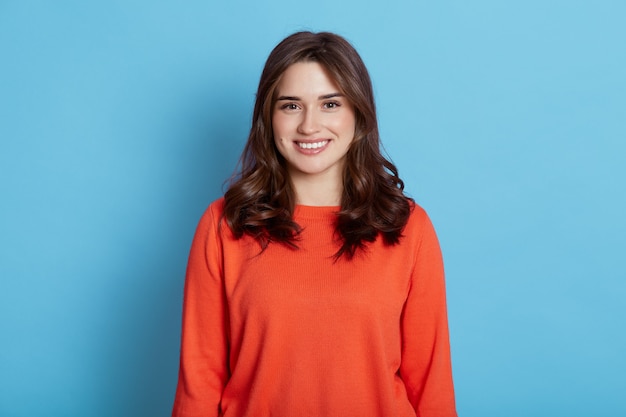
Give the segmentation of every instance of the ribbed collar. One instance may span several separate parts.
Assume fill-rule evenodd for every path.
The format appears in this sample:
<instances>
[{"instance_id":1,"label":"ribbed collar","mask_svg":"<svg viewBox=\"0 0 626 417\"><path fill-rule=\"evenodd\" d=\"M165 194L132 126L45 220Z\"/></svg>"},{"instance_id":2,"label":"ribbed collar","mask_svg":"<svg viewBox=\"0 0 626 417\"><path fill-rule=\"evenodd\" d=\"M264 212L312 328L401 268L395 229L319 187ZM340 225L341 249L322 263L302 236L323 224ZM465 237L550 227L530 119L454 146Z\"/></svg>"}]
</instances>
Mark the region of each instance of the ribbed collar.
<instances>
[{"instance_id":1,"label":"ribbed collar","mask_svg":"<svg viewBox=\"0 0 626 417\"><path fill-rule=\"evenodd\" d=\"M341 206L317 206L299 205L295 206L294 218L323 219L333 219L336 217L336 213L340 210Z\"/></svg>"}]
</instances>

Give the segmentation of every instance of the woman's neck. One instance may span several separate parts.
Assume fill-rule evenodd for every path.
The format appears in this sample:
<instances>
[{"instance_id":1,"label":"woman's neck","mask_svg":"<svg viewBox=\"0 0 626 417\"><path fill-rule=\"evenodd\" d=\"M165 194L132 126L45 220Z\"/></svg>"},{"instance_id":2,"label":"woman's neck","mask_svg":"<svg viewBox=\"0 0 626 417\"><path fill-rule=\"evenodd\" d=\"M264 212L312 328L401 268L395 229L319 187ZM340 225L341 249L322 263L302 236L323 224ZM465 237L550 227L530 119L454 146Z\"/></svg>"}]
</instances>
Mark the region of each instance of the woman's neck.
<instances>
[{"instance_id":1,"label":"woman's neck","mask_svg":"<svg viewBox=\"0 0 626 417\"><path fill-rule=\"evenodd\" d=\"M307 175L299 176L291 176L291 180L296 196L296 203L301 205L316 206L340 206L343 190L343 182L339 179L327 176L311 176Z\"/></svg>"}]
</instances>

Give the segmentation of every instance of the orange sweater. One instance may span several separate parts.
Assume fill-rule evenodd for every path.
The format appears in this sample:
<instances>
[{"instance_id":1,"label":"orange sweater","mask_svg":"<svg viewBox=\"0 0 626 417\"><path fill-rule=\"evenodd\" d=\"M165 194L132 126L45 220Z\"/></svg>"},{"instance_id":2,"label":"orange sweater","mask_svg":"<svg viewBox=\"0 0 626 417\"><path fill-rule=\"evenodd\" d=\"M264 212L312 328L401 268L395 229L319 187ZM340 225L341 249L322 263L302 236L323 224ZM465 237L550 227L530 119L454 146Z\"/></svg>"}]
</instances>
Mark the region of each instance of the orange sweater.
<instances>
[{"instance_id":1,"label":"orange sweater","mask_svg":"<svg viewBox=\"0 0 626 417\"><path fill-rule=\"evenodd\" d=\"M297 206L293 219L303 227L299 249L293 250L279 244L271 244L261 255L258 243L247 235L237 241L225 224L218 225L223 205L223 199L212 204L201 219L191 248L185 288L180 372L173 412L174 417L222 416L227 417L353 417L456 417L451 371L442 259L435 232L425 212L418 206L414 207L400 244L386 247L379 238L351 260L341 259L334 263L332 256L339 247L333 236L334 207Z\"/></svg>"}]
</instances>

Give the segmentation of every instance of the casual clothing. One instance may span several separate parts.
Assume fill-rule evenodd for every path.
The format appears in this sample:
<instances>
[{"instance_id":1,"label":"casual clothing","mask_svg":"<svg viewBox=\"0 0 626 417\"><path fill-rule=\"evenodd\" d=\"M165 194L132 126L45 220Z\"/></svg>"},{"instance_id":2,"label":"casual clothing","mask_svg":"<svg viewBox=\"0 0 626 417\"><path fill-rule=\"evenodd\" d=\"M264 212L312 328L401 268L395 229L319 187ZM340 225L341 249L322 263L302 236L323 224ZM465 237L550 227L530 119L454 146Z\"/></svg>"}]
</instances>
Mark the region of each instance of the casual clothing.
<instances>
[{"instance_id":1,"label":"casual clothing","mask_svg":"<svg viewBox=\"0 0 626 417\"><path fill-rule=\"evenodd\" d=\"M221 416L226 417L456 417L451 369L442 259L436 235L428 217L422 208L414 206L399 245L387 246L379 238L351 260L332 258L340 246L334 234L334 217L338 207L297 206L293 218L302 228L297 250L273 242L262 252L257 241L248 236L236 240L224 221L220 222L224 201L220 199L212 204L201 219L191 249L186 280L180 370L173 417Z\"/></svg>"}]
</instances>

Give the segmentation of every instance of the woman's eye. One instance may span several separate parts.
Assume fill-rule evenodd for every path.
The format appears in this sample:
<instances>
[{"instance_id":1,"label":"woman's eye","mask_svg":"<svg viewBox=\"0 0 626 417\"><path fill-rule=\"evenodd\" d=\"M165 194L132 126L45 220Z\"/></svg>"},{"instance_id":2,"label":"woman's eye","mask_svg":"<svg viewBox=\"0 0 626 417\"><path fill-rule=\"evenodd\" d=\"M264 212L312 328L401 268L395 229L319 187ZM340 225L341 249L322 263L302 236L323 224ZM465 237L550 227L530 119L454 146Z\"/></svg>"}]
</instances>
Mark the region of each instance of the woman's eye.
<instances>
[{"instance_id":1,"label":"woman's eye","mask_svg":"<svg viewBox=\"0 0 626 417\"><path fill-rule=\"evenodd\" d=\"M334 109L340 106L340 103L338 102L326 102L328 103L324 103L324 108L329 109Z\"/></svg>"},{"instance_id":2,"label":"woman's eye","mask_svg":"<svg viewBox=\"0 0 626 417\"><path fill-rule=\"evenodd\" d=\"M286 103L281 106L281 109L286 110L296 110L298 109L298 105L294 103Z\"/></svg>"}]
</instances>

